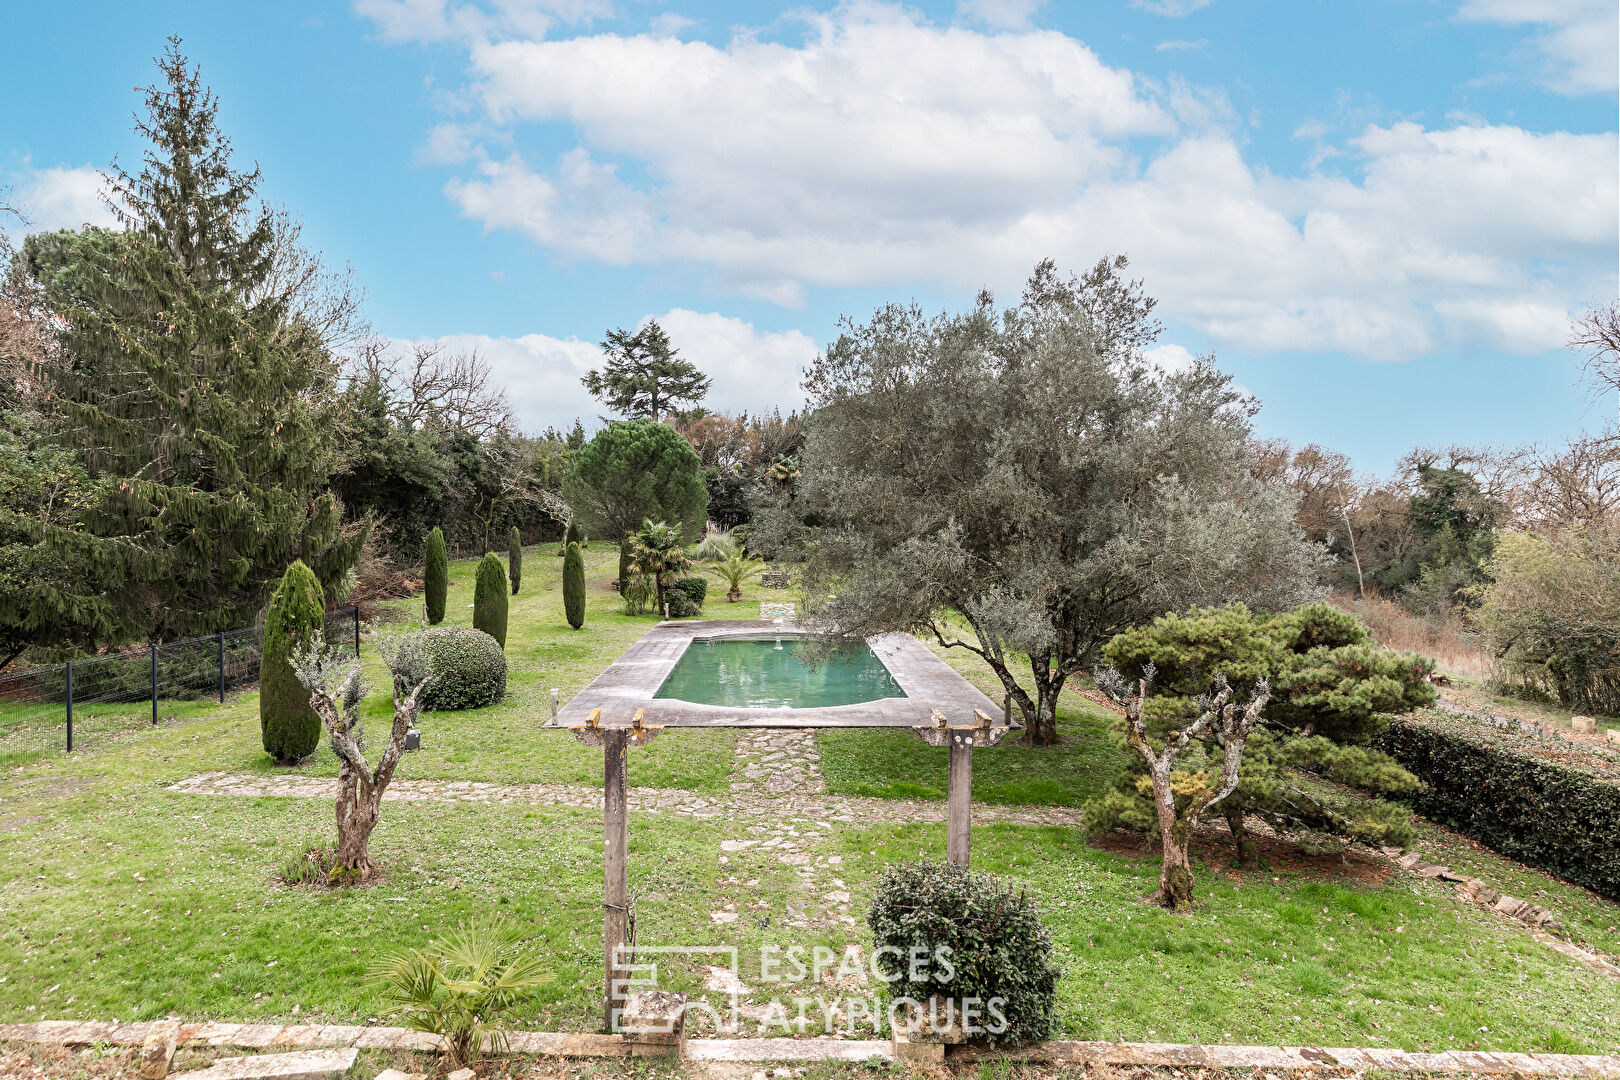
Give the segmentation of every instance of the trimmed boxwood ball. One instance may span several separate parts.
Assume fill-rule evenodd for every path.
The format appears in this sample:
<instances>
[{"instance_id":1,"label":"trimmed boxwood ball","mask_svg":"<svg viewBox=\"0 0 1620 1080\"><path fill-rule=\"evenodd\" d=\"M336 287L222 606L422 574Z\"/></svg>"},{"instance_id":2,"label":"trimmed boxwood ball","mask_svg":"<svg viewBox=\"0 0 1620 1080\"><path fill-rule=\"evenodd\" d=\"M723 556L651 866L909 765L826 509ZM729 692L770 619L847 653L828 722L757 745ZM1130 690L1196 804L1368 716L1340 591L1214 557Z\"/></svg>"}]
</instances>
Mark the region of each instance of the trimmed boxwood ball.
<instances>
[{"instance_id":1,"label":"trimmed boxwood ball","mask_svg":"<svg viewBox=\"0 0 1620 1080\"><path fill-rule=\"evenodd\" d=\"M289 661L296 648L309 646L313 635L324 627L324 594L314 572L299 559L287 569L270 602L265 626L260 671L260 709L262 746L279 764L294 764L312 754L319 744L322 723L310 704L310 694L299 681Z\"/></svg>"},{"instance_id":2,"label":"trimmed boxwood ball","mask_svg":"<svg viewBox=\"0 0 1620 1080\"><path fill-rule=\"evenodd\" d=\"M425 545L424 595L427 619L430 624L438 624L445 618L448 584L448 555L446 543L441 528L435 527L428 535Z\"/></svg>"},{"instance_id":3,"label":"trimmed boxwood ball","mask_svg":"<svg viewBox=\"0 0 1620 1080\"><path fill-rule=\"evenodd\" d=\"M690 576L675 580L672 587L684 593L700 608L705 601L708 582L706 578Z\"/></svg>"},{"instance_id":4,"label":"trimmed boxwood ball","mask_svg":"<svg viewBox=\"0 0 1620 1080\"><path fill-rule=\"evenodd\" d=\"M565 613L568 624L575 630L581 629L585 620L586 602L586 585L583 555L578 544L571 542L567 546L563 568L562 588Z\"/></svg>"},{"instance_id":5,"label":"trimmed boxwood ball","mask_svg":"<svg viewBox=\"0 0 1620 1080\"><path fill-rule=\"evenodd\" d=\"M432 675L432 680L420 699L426 711L449 711L482 707L503 699L507 677L507 664L503 649L489 634L473 628L454 626L429 628L422 635L422 652L427 664L426 672L406 672L408 684Z\"/></svg>"},{"instance_id":6,"label":"trimmed boxwood ball","mask_svg":"<svg viewBox=\"0 0 1620 1080\"><path fill-rule=\"evenodd\" d=\"M523 548L521 534L517 526L513 526L510 531L508 544L509 566L509 574L512 594L517 596L520 586L522 568Z\"/></svg>"},{"instance_id":7,"label":"trimmed boxwood ball","mask_svg":"<svg viewBox=\"0 0 1620 1080\"><path fill-rule=\"evenodd\" d=\"M925 1024L930 996L955 1001L958 1016L964 999L979 998L977 1025L987 1029L971 1035L976 1042L1026 1043L1050 1038L1054 1030L1056 988L1063 971L1052 962L1053 944L1036 908L1023 893L989 875L975 874L955 864L919 862L889 867L878 882L867 920L873 932L874 957L891 1002L907 999L922 1004ZM914 981L910 959L916 946L928 960L918 967ZM1005 1030L994 1034L997 1011L1005 1018ZM991 1012L987 1003L1000 998L999 1008ZM941 1003L938 1019L943 1023L946 1011ZM952 970L934 958L943 955Z\"/></svg>"},{"instance_id":8,"label":"trimmed boxwood ball","mask_svg":"<svg viewBox=\"0 0 1620 1080\"><path fill-rule=\"evenodd\" d=\"M506 574L499 558L492 552L487 552L477 567L475 582L473 626L494 638L504 650L508 621L508 584Z\"/></svg>"}]
</instances>

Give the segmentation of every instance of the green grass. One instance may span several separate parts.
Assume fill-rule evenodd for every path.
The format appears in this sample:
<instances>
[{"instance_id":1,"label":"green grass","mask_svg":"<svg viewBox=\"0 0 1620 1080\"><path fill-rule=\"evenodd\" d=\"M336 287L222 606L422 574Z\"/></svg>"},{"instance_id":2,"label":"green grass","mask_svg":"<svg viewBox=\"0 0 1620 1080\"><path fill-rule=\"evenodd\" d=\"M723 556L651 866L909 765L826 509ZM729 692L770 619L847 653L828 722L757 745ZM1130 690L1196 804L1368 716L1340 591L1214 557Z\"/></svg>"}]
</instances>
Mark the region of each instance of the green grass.
<instances>
[{"instance_id":1,"label":"green grass","mask_svg":"<svg viewBox=\"0 0 1620 1080\"><path fill-rule=\"evenodd\" d=\"M973 799L987 804L1027 804L1078 807L1103 792L1115 774L1124 752L1109 738L1110 716L1077 694L1065 693L1058 709L1059 746L1037 749L1024 744L1021 734L1011 734L995 747L973 752ZM817 731L817 741L829 792L899 799L944 799L947 784L948 748L927 746L909 732ZM1003 700L999 681L980 657L963 649L945 649L928 642L937 655L995 701Z\"/></svg>"},{"instance_id":2,"label":"green grass","mask_svg":"<svg viewBox=\"0 0 1620 1080\"><path fill-rule=\"evenodd\" d=\"M257 697L245 693L227 703L164 704L162 725L151 729L141 705L100 710L83 722L82 752L62 754L59 719L14 710L1 720L0 863L0 1022L47 1018L144 1019L167 1014L255 1021L367 1022L382 1006L363 975L377 957L474 918L506 920L544 958L552 978L525 1001L514 1022L552 1030L594 1030L600 993L601 825L598 811L503 804L387 803L371 849L387 870L381 884L348 891L282 887L274 875L306 842L330 839L332 804L319 800L182 796L164 786L202 771L276 772L258 747ZM973 835L975 868L1011 877L1041 902L1067 974L1060 984L1060 1030L1074 1038L1608 1051L1620 1043L1620 986L1551 951L1517 925L1457 900L1448 886L1400 876L1381 886L1281 869L1236 880L1201 866L1197 914L1180 918L1141 903L1156 882L1157 860L1100 852L1069 829L982 825ZM758 985L757 946L866 943L866 930L821 920L807 933L785 925L839 877L860 916L885 865L944 853L942 826L798 827L843 864L818 872L816 893L767 851L722 854L719 844L753 825L638 814L632 815L631 864L641 943L740 946L744 979ZM402 763L401 777L600 783L601 757L559 732L542 732L551 685L572 695L653 622L623 617L601 583L612 573L613 553L593 550L587 628L571 632L561 616L560 561L543 548L530 552L510 623L511 697L497 707L424 719L425 750ZM1077 698L1063 710L1064 746L1038 752L1012 744L977 756L975 796L983 801L1076 803L1108 781L1117 752L1103 736L1104 720ZM822 739L823 763L833 788L918 794L943 788L943 755L890 733L836 733ZM1434 831L1426 838L1443 860L1553 909L1578 938L1620 952L1620 907ZM631 758L631 782L723 791L731 752L730 732L672 732ZM470 563L452 565L451 620L469 622ZM665 986L695 992L702 988L696 963L669 961ZM753 617L760 592L734 606L712 596L707 615ZM709 914L730 904L748 917L716 927ZM959 652L949 658L975 680L983 678ZM331 773L326 751L304 770ZM385 716L380 688L368 708Z\"/></svg>"}]
</instances>

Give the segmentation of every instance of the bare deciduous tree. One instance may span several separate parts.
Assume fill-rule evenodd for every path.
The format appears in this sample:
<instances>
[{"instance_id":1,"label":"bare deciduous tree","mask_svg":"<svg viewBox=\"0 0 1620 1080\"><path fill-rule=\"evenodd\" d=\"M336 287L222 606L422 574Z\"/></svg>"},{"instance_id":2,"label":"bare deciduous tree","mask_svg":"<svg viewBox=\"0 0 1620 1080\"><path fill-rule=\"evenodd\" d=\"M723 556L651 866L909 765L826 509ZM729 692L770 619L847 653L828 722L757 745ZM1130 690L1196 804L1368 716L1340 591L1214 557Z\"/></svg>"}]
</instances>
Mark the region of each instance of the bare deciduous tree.
<instances>
[{"instance_id":1,"label":"bare deciduous tree","mask_svg":"<svg viewBox=\"0 0 1620 1080\"><path fill-rule=\"evenodd\" d=\"M1605 306L1593 306L1577 317L1572 325L1567 347L1582 352L1583 376L1594 388L1597 393L1620 390L1620 299Z\"/></svg>"},{"instance_id":2,"label":"bare deciduous tree","mask_svg":"<svg viewBox=\"0 0 1620 1080\"><path fill-rule=\"evenodd\" d=\"M1607 526L1614 523L1620 508L1620 435L1611 432L1603 435L1580 438L1557 450L1528 452L1534 466L1526 487L1520 517L1526 525L1538 531L1577 527Z\"/></svg>"},{"instance_id":3,"label":"bare deciduous tree","mask_svg":"<svg viewBox=\"0 0 1620 1080\"><path fill-rule=\"evenodd\" d=\"M332 865L355 875L363 883L375 870L368 854L369 839L379 821L381 802L403 752L407 732L414 727L420 712L419 696L431 677L418 633L382 640L382 652L393 679L394 714L387 743L375 768L366 760L360 706L365 694L359 661L326 648L320 633L316 635L309 648L296 651L290 661L327 733L339 763L338 792L336 802L337 845Z\"/></svg>"},{"instance_id":4,"label":"bare deciduous tree","mask_svg":"<svg viewBox=\"0 0 1620 1080\"><path fill-rule=\"evenodd\" d=\"M320 253L309 249L302 241L303 222L284 206L271 212L271 268L267 276L247 299L274 298L285 304L288 318L313 332L329 352L340 353L362 341L371 330L364 313L365 291L349 263L340 271L329 271Z\"/></svg>"},{"instance_id":5,"label":"bare deciduous tree","mask_svg":"<svg viewBox=\"0 0 1620 1080\"><path fill-rule=\"evenodd\" d=\"M1241 710L1231 699L1234 693L1223 675L1216 674L1212 679L1214 693L1199 697L1200 715L1181 732L1171 731L1160 749L1149 739L1143 712L1151 693L1155 667L1149 662L1135 690L1129 689L1117 670L1101 667L1094 676L1100 690L1126 707L1127 740L1147 764L1161 841L1162 861L1160 884L1153 900L1176 911L1189 911L1193 905L1194 881L1191 869L1190 843L1203 815L1236 789L1244 745L1270 698L1270 683L1261 678ZM1200 738L1212 726L1222 753L1217 767L1205 757ZM1190 768L1181 758L1191 748L1199 758Z\"/></svg>"},{"instance_id":6,"label":"bare deciduous tree","mask_svg":"<svg viewBox=\"0 0 1620 1080\"><path fill-rule=\"evenodd\" d=\"M372 337L360 343L349 360L350 376L359 380L376 379L388 387L395 418L418 428L440 428L464 431L480 440L516 426L504 389L493 383L490 365L477 351L452 349L440 342L424 341L405 344Z\"/></svg>"}]
</instances>

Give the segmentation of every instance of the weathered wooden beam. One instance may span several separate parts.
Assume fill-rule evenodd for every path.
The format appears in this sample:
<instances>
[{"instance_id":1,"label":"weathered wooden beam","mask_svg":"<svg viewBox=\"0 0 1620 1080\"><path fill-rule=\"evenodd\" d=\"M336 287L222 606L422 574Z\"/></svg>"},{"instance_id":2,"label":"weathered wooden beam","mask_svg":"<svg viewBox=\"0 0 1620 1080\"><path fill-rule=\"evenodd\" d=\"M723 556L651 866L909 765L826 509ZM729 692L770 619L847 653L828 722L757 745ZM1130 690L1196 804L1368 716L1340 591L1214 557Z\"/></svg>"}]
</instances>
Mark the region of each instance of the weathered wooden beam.
<instances>
[{"instance_id":1,"label":"weathered wooden beam","mask_svg":"<svg viewBox=\"0 0 1620 1080\"><path fill-rule=\"evenodd\" d=\"M947 803L947 862L967 868L970 862L972 756L975 739L973 731L952 731L949 747L949 761Z\"/></svg>"},{"instance_id":2,"label":"weathered wooden beam","mask_svg":"<svg viewBox=\"0 0 1620 1080\"><path fill-rule=\"evenodd\" d=\"M617 1031L617 1019L627 1003L625 984L631 975L626 951L628 932L628 862L627 750L630 737L626 729L604 729L601 734L604 757L604 974L604 1027L610 1033Z\"/></svg>"}]
</instances>

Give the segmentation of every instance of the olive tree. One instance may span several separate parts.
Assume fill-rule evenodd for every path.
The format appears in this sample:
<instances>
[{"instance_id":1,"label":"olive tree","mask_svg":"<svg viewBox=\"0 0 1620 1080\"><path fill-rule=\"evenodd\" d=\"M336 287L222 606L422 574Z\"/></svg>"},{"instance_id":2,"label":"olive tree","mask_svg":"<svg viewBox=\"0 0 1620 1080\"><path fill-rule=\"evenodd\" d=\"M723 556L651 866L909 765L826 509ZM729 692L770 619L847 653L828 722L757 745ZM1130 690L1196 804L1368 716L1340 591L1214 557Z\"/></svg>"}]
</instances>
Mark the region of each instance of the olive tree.
<instances>
[{"instance_id":1,"label":"olive tree","mask_svg":"<svg viewBox=\"0 0 1620 1080\"><path fill-rule=\"evenodd\" d=\"M999 312L987 291L965 312L927 317L916 304L881 307L865 325L843 320L841 334L807 370L805 385L813 410L802 460L801 497L817 522L805 590L825 648L850 637L894 631L918 632L983 656L1021 712L1032 744L1055 743L1057 699L1070 676L1091 669L1101 646L1117 633L1171 610L1239 600L1262 610L1286 609L1316 597L1323 552L1294 525L1296 495L1254 479L1249 466L1252 402L1206 359L1173 374L1156 369L1142 355L1160 329L1139 283L1124 278L1124 258L1101 261L1083 277L1061 278L1049 260L1037 266L1018 305ZM1014 668L1028 662L1029 678L1021 683Z\"/></svg>"},{"instance_id":2,"label":"olive tree","mask_svg":"<svg viewBox=\"0 0 1620 1080\"><path fill-rule=\"evenodd\" d=\"M421 633L381 638L379 647L392 678L393 716L382 753L374 768L366 759L362 708L365 690L360 662L327 645L318 632L308 647L293 652L291 665L310 696L310 705L319 716L339 764L336 805L337 845L332 862L332 881L368 882L374 871L367 846L380 817L381 803L405 748L406 737L421 713L421 695L432 679Z\"/></svg>"}]
</instances>

